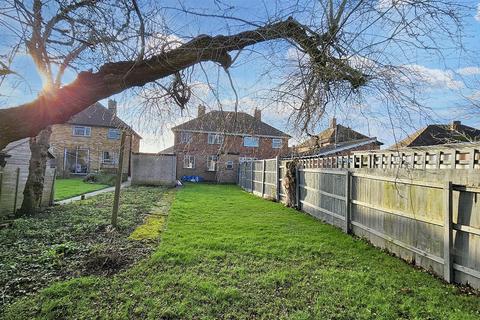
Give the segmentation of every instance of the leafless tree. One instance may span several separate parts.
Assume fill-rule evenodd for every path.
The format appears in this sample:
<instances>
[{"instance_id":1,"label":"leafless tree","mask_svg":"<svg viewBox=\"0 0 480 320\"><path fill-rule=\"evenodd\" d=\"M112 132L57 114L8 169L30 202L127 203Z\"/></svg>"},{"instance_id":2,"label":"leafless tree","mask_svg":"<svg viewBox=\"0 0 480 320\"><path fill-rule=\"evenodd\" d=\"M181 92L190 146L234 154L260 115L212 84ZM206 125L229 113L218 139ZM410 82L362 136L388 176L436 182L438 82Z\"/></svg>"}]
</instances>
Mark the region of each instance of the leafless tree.
<instances>
[{"instance_id":1,"label":"leafless tree","mask_svg":"<svg viewBox=\"0 0 480 320\"><path fill-rule=\"evenodd\" d=\"M350 105L364 101L365 96L373 96L395 106L397 111L423 110L414 94L418 70L408 65L410 55L417 49L429 54L442 55L444 39L460 44L462 17L469 8L455 1L425 0L420 1L404 0L308 0L277 6L276 12L268 12L260 19L245 19L236 15L235 8L217 0L215 4L217 12L186 8L181 1L176 8L163 8L154 15L146 16L148 2L139 4L134 2L82 1L73 1L69 7L63 1L55 2L58 9L51 20L43 19L41 1L34 1L33 8L27 8L19 1L10 1L15 16L20 18L25 45L43 73L52 79L45 90L32 102L0 111L0 149L10 142L21 138L35 136L51 124L65 122L73 115L99 100L134 87L154 88L183 107L192 95L183 72L207 61L216 63L221 69L228 71L241 55L263 43L285 43L300 54L294 65L283 65L282 81L275 89L275 100L292 105L292 118L296 126L307 132L329 106ZM65 62L53 62L52 57L61 56L51 47L63 45L78 58L77 49L83 52L102 43L115 44L127 53L120 62L117 54L109 55L112 49L106 49L103 59L87 62L85 69L95 65L97 71L84 71L70 84L61 87L57 77L52 77L51 63L58 63L60 70L68 68L73 60L68 54L62 56ZM220 21L224 35L199 35L189 39L184 38L170 47L171 41L161 41L158 45L154 40L173 34L161 13L172 11L195 17ZM101 26L109 17L120 17L128 27L131 14L135 14L136 28L122 28L123 24ZM281 65L282 60L271 54L268 59L272 65ZM70 40L47 40L54 34ZM83 10L70 19L65 17L77 10ZM108 35L96 40L99 30ZM89 37L78 41L80 35ZM90 57L100 53L96 50ZM163 79L170 79L167 85ZM275 50L284 54L285 50Z\"/></svg>"},{"instance_id":2,"label":"leafless tree","mask_svg":"<svg viewBox=\"0 0 480 320\"><path fill-rule=\"evenodd\" d=\"M131 58L136 51L125 46L125 42L131 38L143 40L144 34L139 35L135 21L132 17L132 10L136 5L136 1L94 1L90 0L68 1L52 1L36 0L29 2L14 0L6 0L0 6L0 21L4 28L8 29L11 43L16 50L8 52L6 62L1 62L1 75L5 76L15 73L9 66L15 55L23 51L30 56L43 82L42 94L50 94L61 87L63 78L67 69L77 70L89 66L94 61L107 61L112 57ZM39 206L43 189L43 182L51 132L51 128L47 125L42 131L29 133L31 154L28 178L25 187L23 201L20 212L33 213Z\"/></svg>"}]
</instances>

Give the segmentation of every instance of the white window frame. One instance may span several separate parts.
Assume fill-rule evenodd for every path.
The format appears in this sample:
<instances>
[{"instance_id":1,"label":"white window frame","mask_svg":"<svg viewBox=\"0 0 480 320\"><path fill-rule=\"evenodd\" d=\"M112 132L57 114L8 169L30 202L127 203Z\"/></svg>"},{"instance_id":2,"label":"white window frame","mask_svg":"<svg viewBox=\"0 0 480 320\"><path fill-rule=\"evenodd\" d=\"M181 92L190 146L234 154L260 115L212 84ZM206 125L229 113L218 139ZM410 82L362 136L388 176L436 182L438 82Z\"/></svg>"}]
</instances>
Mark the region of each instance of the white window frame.
<instances>
[{"instance_id":1,"label":"white window frame","mask_svg":"<svg viewBox=\"0 0 480 320\"><path fill-rule=\"evenodd\" d=\"M254 157L253 157L239 157L239 163L248 162L253 161L258 159Z\"/></svg>"},{"instance_id":2,"label":"white window frame","mask_svg":"<svg viewBox=\"0 0 480 320\"><path fill-rule=\"evenodd\" d=\"M217 167L218 157L217 155L209 155L207 159L207 171L211 171L212 172L216 171Z\"/></svg>"},{"instance_id":3,"label":"white window frame","mask_svg":"<svg viewBox=\"0 0 480 320\"><path fill-rule=\"evenodd\" d=\"M283 146L283 139L279 138L272 138L272 148L275 149L281 149Z\"/></svg>"},{"instance_id":4,"label":"white window frame","mask_svg":"<svg viewBox=\"0 0 480 320\"><path fill-rule=\"evenodd\" d=\"M208 144L223 144L224 140L224 136L222 134L214 133L208 133Z\"/></svg>"},{"instance_id":5,"label":"white window frame","mask_svg":"<svg viewBox=\"0 0 480 320\"><path fill-rule=\"evenodd\" d=\"M107 137L108 139L115 140L119 140L121 137L121 133L120 129L114 128L109 128L108 130ZM110 133L114 133L115 135L114 137L113 134Z\"/></svg>"},{"instance_id":6,"label":"white window frame","mask_svg":"<svg viewBox=\"0 0 480 320\"><path fill-rule=\"evenodd\" d=\"M109 151L102 151L102 159L101 157L102 164L108 164L115 165L117 162L116 156L115 152ZM109 154L109 158L107 159L105 158L105 154L107 153Z\"/></svg>"},{"instance_id":7,"label":"white window frame","mask_svg":"<svg viewBox=\"0 0 480 320\"><path fill-rule=\"evenodd\" d=\"M186 169L195 169L195 156L193 155L184 155L183 164L183 168Z\"/></svg>"},{"instance_id":8,"label":"white window frame","mask_svg":"<svg viewBox=\"0 0 480 320\"><path fill-rule=\"evenodd\" d=\"M259 147L259 137L248 136L244 136L243 141L243 145L246 147Z\"/></svg>"},{"instance_id":9,"label":"white window frame","mask_svg":"<svg viewBox=\"0 0 480 320\"><path fill-rule=\"evenodd\" d=\"M73 136L84 137L90 137L91 135L91 127L85 126L73 126L72 130L72 134ZM76 133L77 128L78 129L82 129L83 130L83 134Z\"/></svg>"},{"instance_id":10,"label":"white window frame","mask_svg":"<svg viewBox=\"0 0 480 320\"><path fill-rule=\"evenodd\" d=\"M226 170L233 170L234 166L234 162L233 160L229 160L227 161L226 162Z\"/></svg>"},{"instance_id":11,"label":"white window frame","mask_svg":"<svg viewBox=\"0 0 480 320\"><path fill-rule=\"evenodd\" d=\"M192 140L192 132L186 131L181 131L181 143L190 143Z\"/></svg>"}]
</instances>

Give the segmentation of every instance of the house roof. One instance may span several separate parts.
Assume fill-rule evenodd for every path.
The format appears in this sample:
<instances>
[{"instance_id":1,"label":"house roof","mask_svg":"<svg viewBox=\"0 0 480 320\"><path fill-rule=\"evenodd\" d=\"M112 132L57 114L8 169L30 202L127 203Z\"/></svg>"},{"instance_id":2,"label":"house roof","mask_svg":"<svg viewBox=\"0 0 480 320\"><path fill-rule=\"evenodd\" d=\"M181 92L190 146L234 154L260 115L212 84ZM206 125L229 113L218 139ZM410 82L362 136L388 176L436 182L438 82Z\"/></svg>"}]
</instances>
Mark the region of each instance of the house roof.
<instances>
[{"instance_id":1,"label":"house roof","mask_svg":"<svg viewBox=\"0 0 480 320\"><path fill-rule=\"evenodd\" d=\"M321 132L317 135L312 136L312 137L296 146L301 148L310 147L319 147L325 144L337 144L344 142L349 142L356 141L364 139L373 139L352 129L339 124L334 125L336 126L332 126ZM375 137L375 141L380 145L384 144L379 142Z\"/></svg>"},{"instance_id":2,"label":"house roof","mask_svg":"<svg viewBox=\"0 0 480 320\"><path fill-rule=\"evenodd\" d=\"M75 125L81 125L99 127L118 128L127 130L141 138L139 134L134 131L133 129L107 108L102 105L101 103L97 102L84 110L76 114L69 119L67 123Z\"/></svg>"},{"instance_id":3,"label":"house roof","mask_svg":"<svg viewBox=\"0 0 480 320\"><path fill-rule=\"evenodd\" d=\"M294 156L303 157L309 157L326 156L338 153L339 152L345 151L373 143L382 144L382 143L378 141L376 137L367 137L367 138L355 140L346 141L335 144L332 144L317 148L312 148L307 151L299 153L294 154Z\"/></svg>"},{"instance_id":4,"label":"house roof","mask_svg":"<svg viewBox=\"0 0 480 320\"><path fill-rule=\"evenodd\" d=\"M424 146L452 143L469 142L475 142L480 141L480 130L475 128L460 124L457 125L456 129L453 129L451 125L439 124L431 124L417 131L406 138L390 147L389 149L396 149L405 147Z\"/></svg>"},{"instance_id":5,"label":"house roof","mask_svg":"<svg viewBox=\"0 0 480 320\"><path fill-rule=\"evenodd\" d=\"M170 146L172 147L169 147L160 151L160 152L157 153L160 155L170 155L175 153L175 151L174 146Z\"/></svg>"},{"instance_id":6,"label":"house roof","mask_svg":"<svg viewBox=\"0 0 480 320\"><path fill-rule=\"evenodd\" d=\"M242 135L243 134L262 136L289 137L291 136L273 127L244 112L222 111L212 111L172 128L172 131L192 131L213 132L217 132Z\"/></svg>"}]
</instances>

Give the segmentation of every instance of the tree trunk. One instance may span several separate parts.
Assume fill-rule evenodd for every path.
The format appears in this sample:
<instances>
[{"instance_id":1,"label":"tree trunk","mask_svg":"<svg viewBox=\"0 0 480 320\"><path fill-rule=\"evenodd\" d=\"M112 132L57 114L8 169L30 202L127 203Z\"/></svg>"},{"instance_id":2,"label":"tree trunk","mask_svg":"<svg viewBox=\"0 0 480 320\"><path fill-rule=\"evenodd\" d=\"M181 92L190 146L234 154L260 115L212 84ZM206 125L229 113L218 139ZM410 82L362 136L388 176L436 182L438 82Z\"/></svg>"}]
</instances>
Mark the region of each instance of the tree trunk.
<instances>
[{"instance_id":1,"label":"tree trunk","mask_svg":"<svg viewBox=\"0 0 480 320\"><path fill-rule=\"evenodd\" d=\"M30 138L30 144L31 156L29 164L29 174L25 186L23 194L23 200L21 208L19 210L19 214L34 214L39 210L41 206L47 160L48 160L48 153L50 138L52 131L50 126L41 131L36 137Z\"/></svg>"},{"instance_id":2,"label":"tree trunk","mask_svg":"<svg viewBox=\"0 0 480 320\"><path fill-rule=\"evenodd\" d=\"M296 160L292 161L286 162L286 171L285 175L282 180L283 187L285 191L285 197L283 203L288 207L296 207L296 184L298 183L296 180L296 168L298 164Z\"/></svg>"}]
</instances>

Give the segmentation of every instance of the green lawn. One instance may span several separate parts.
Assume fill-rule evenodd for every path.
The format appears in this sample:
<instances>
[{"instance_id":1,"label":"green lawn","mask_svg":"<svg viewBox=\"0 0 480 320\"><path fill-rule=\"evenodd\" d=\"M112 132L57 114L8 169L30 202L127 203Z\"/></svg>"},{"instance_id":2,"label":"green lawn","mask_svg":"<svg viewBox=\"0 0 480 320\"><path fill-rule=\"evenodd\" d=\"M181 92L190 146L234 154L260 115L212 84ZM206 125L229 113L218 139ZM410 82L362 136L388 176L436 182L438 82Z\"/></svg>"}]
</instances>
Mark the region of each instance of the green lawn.
<instances>
[{"instance_id":1,"label":"green lawn","mask_svg":"<svg viewBox=\"0 0 480 320\"><path fill-rule=\"evenodd\" d=\"M19 300L6 310L5 319L88 319L97 318L120 319L144 318L155 319L480 319L480 297L463 293L458 289L375 248L363 241L346 235L339 230L279 204L259 199L233 186L188 184L176 195L162 240L153 255L126 271L112 277L90 276L57 283L34 296Z\"/></svg>"},{"instance_id":2,"label":"green lawn","mask_svg":"<svg viewBox=\"0 0 480 320\"><path fill-rule=\"evenodd\" d=\"M90 192L102 189L110 186L105 184L89 183L85 182L80 178L70 178L68 179L57 179L55 182L55 201L63 200L69 198L81 195Z\"/></svg>"},{"instance_id":3,"label":"green lawn","mask_svg":"<svg viewBox=\"0 0 480 320\"><path fill-rule=\"evenodd\" d=\"M4 306L16 298L31 294L50 285L54 282L87 275L110 275L129 268L136 261L149 256L156 246L162 227L162 223L167 218L164 214L172 203L173 195L164 188L130 187L121 190L120 204L117 229L113 230L109 227L111 218L113 193L104 193L88 199L65 205L51 207L34 216L26 216L14 220L12 225L7 228L0 228L0 301L0 315Z\"/></svg>"}]
</instances>

